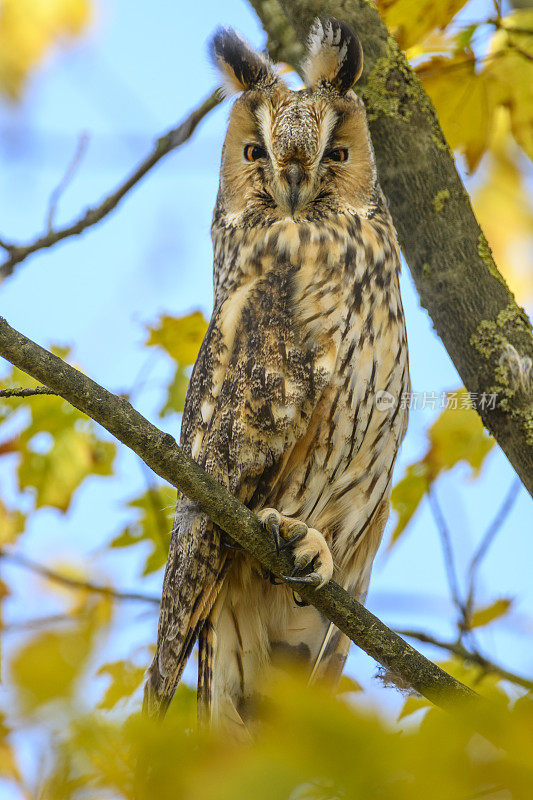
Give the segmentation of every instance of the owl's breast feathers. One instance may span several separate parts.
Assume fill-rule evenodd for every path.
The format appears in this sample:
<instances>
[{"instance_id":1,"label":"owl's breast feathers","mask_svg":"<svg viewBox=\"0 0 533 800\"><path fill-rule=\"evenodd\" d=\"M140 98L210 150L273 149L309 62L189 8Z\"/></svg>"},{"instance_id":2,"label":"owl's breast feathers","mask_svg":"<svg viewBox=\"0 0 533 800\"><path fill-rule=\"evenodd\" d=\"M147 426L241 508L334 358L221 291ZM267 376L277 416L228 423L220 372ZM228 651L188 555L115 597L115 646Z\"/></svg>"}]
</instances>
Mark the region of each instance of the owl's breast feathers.
<instances>
[{"instance_id":1,"label":"owl's breast feathers","mask_svg":"<svg viewBox=\"0 0 533 800\"><path fill-rule=\"evenodd\" d=\"M192 457L251 509L272 506L323 531L331 546L337 566L349 572L358 544L371 518L387 504L394 458L406 426L406 413L400 402L400 393L408 387L407 347L398 282L399 252L387 210L380 204L366 218L349 213L298 223L289 218L263 227L238 227L215 215L213 237L215 252L215 309L189 384L182 425L182 444ZM152 667L153 683L176 684L199 626L209 612L228 557L215 527L182 496L178 505L162 604L158 653ZM382 389L396 399L392 406L380 411L375 404L376 391Z\"/></svg>"},{"instance_id":2,"label":"owl's breast feathers","mask_svg":"<svg viewBox=\"0 0 533 800\"><path fill-rule=\"evenodd\" d=\"M399 252L392 222L380 193L366 214L351 212L297 222L289 218L259 227L237 226L215 212L214 228L216 301L211 325L193 373L182 430L182 442L195 458L252 509L270 505L325 532L341 570L349 566L375 514L386 513L395 456L407 424L407 412L400 396L409 388L407 342L398 280ZM384 395L385 403L375 402Z\"/></svg>"}]
</instances>

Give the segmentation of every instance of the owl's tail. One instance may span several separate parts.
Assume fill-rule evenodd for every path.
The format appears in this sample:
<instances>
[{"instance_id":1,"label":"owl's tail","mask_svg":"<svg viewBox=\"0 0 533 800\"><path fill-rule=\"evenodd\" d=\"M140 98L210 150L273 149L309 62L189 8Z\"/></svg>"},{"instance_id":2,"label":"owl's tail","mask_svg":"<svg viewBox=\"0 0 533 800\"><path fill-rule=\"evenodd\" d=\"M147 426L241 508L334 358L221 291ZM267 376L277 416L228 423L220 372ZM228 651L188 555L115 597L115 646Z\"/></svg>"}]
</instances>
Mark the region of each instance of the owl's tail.
<instances>
[{"instance_id":1,"label":"owl's tail","mask_svg":"<svg viewBox=\"0 0 533 800\"><path fill-rule=\"evenodd\" d=\"M199 637L198 654L198 671L197 704L198 721L199 725L207 725L211 720L213 693L214 659L215 635L215 629L212 621L209 617L205 622Z\"/></svg>"},{"instance_id":2,"label":"owl's tail","mask_svg":"<svg viewBox=\"0 0 533 800\"><path fill-rule=\"evenodd\" d=\"M204 681L208 681L208 677L212 672L212 648L209 644L213 638L208 633L213 630L209 620L209 614L218 595L225 576L225 564L223 564L218 576L199 598L198 605L201 610L196 619L191 619L191 624L182 642L181 646L172 659L174 668L163 674L160 668L160 656L157 652L148 672L148 678L145 686L143 704L143 712L154 718L163 718L166 714L182 675L185 666L195 643L199 638L199 679L198 696L200 701L200 675L205 676ZM200 673L200 667L203 663L206 667ZM168 641L166 651L168 664ZM207 696L204 689L201 697ZM199 703L199 718L200 714L200 702Z\"/></svg>"},{"instance_id":3,"label":"owl's tail","mask_svg":"<svg viewBox=\"0 0 533 800\"><path fill-rule=\"evenodd\" d=\"M160 718L164 716L172 699L194 645L210 613L224 580L227 557L223 550L218 532L210 521L191 502L183 502L178 506L163 586L156 653L148 672L144 696L143 709L149 716Z\"/></svg>"}]
</instances>

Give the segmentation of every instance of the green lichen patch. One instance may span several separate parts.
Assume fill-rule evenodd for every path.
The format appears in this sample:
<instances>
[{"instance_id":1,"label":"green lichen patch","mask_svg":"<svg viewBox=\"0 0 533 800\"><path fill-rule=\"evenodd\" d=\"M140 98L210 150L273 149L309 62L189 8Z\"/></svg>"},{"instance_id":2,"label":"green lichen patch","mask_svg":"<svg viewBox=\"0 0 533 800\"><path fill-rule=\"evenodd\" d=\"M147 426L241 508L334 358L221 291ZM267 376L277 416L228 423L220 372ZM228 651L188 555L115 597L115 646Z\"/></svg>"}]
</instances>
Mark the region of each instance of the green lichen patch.
<instances>
[{"instance_id":1,"label":"green lichen patch","mask_svg":"<svg viewBox=\"0 0 533 800\"><path fill-rule=\"evenodd\" d=\"M483 233L479 233L477 250L480 257L487 268L490 274L507 288L505 280L497 268L492 255L492 252L486 238Z\"/></svg>"},{"instance_id":2,"label":"green lichen patch","mask_svg":"<svg viewBox=\"0 0 533 800\"><path fill-rule=\"evenodd\" d=\"M486 379L484 388L487 393L495 393L498 398L498 409L507 413L519 422L525 435L525 440L529 445L533 445L533 416L532 395L517 380L516 370L513 369L513 360L505 357L510 352L515 353L518 359L522 357L512 342L532 338L525 312L512 302L498 314L495 321L483 320L471 337L470 344L487 362Z\"/></svg>"},{"instance_id":3,"label":"green lichen patch","mask_svg":"<svg viewBox=\"0 0 533 800\"><path fill-rule=\"evenodd\" d=\"M517 334L532 337L524 310L511 302L507 307L500 311L495 321L483 320L478 326L475 332L471 337L470 344L482 355L487 359L496 354L500 356L511 343L510 340L515 339Z\"/></svg>"},{"instance_id":4,"label":"green lichen patch","mask_svg":"<svg viewBox=\"0 0 533 800\"><path fill-rule=\"evenodd\" d=\"M437 192L432 201L436 212L439 213L441 212L444 206L446 200L450 198L450 191L447 189L442 189Z\"/></svg>"},{"instance_id":5,"label":"green lichen patch","mask_svg":"<svg viewBox=\"0 0 533 800\"><path fill-rule=\"evenodd\" d=\"M440 130L438 134L433 132L431 135L431 139L437 148L438 149L444 151L449 151L449 147Z\"/></svg>"},{"instance_id":6,"label":"green lichen patch","mask_svg":"<svg viewBox=\"0 0 533 800\"><path fill-rule=\"evenodd\" d=\"M389 35L387 39L385 54L377 60L367 79L366 84L358 91L365 101L369 112L369 119L375 119L381 114L403 120L409 120L414 104L427 106L427 98L416 78L411 71L403 54L399 49L394 39Z\"/></svg>"}]
</instances>

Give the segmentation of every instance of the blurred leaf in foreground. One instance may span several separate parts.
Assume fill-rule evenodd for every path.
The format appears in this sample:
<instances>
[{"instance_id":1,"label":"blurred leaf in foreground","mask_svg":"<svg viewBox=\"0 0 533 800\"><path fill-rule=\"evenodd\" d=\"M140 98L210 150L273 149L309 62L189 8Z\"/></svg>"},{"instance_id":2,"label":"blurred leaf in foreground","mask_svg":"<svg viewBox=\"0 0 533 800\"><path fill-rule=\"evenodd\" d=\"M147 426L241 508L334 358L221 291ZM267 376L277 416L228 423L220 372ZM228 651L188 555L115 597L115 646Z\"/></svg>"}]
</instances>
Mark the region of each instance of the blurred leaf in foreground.
<instances>
[{"instance_id":1,"label":"blurred leaf in foreground","mask_svg":"<svg viewBox=\"0 0 533 800\"><path fill-rule=\"evenodd\" d=\"M38 67L48 53L59 44L80 35L87 25L91 15L91 3L87 0L0 0L0 92L13 100L19 99L30 74Z\"/></svg>"},{"instance_id":2,"label":"blurred leaf in foreground","mask_svg":"<svg viewBox=\"0 0 533 800\"><path fill-rule=\"evenodd\" d=\"M82 776L85 787L68 795L69 800L80 800L91 786L91 799L111 797L132 800L191 798L198 800L326 800L356 798L394 800L449 800L453 798L512 796L514 800L529 800L533 773L530 756L533 745L533 702L524 699L511 709L498 702L454 716L435 709L419 725L409 724L402 733L374 713L355 709L319 686L308 687L302 676L278 677L261 707L261 722L253 740L237 741L226 733L191 731L188 704L195 699L192 690L176 697L176 707L163 725L137 715L113 723L96 714L74 722L55 769L55 785L64 785L75 776ZM475 732L480 726L502 746L495 747Z\"/></svg>"}]
</instances>

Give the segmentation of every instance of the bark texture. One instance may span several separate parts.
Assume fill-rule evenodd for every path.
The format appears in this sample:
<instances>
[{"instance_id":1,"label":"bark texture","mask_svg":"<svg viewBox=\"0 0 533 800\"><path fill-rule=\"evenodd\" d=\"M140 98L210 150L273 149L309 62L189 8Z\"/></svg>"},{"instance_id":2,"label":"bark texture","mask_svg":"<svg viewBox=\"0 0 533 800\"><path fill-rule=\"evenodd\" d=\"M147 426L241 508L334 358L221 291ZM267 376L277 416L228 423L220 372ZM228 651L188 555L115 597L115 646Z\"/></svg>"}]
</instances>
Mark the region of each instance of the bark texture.
<instances>
[{"instance_id":1,"label":"bark texture","mask_svg":"<svg viewBox=\"0 0 533 800\"><path fill-rule=\"evenodd\" d=\"M478 410L487 429L493 434L528 490L533 496L533 388L528 372L533 356L533 332L525 311L518 306L496 266L486 240L474 216L469 199L455 167L453 156L444 138L431 102L370 0L279 0L250 0L272 41L277 37L290 45L275 48L274 56L293 63L296 47L285 29L288 19L303 42L315 16L333 15L350 23L359 34L364 53L364 73L355 88L366 104L382 189L387 197L403 251L422 302L468 390L476 395L497 393L497 407Z\"/></svg>"}]
</instances>

